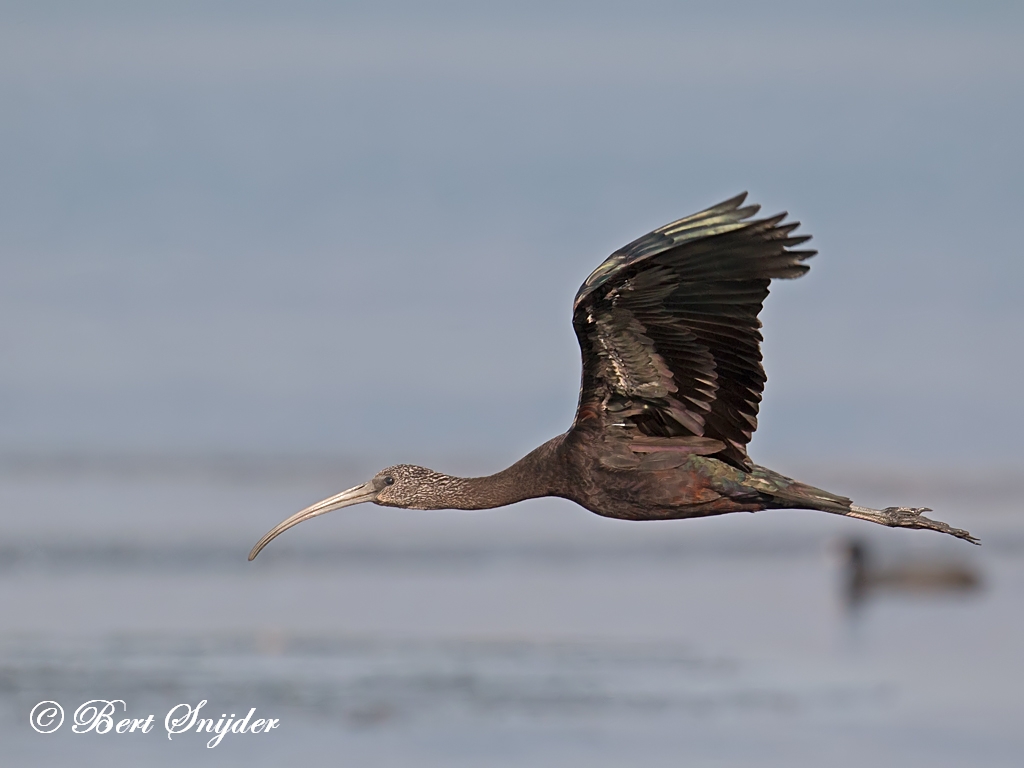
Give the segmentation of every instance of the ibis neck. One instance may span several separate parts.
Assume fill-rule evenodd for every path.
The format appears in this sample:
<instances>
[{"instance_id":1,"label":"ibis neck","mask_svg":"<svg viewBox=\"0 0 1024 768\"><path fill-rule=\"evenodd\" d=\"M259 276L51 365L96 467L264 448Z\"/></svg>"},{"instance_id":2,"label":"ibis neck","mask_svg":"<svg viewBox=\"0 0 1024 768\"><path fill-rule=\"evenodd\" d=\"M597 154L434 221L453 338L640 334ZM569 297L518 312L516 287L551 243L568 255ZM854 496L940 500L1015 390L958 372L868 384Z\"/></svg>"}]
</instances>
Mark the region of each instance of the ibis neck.
<instances>
[{"instance_id":1,"label":"ibis neck","mask_svg":"<svg viewBox=\"0 0 1024 768\"><path fill-rule=\"evenodd\" d=\"M440 500L444 508L473 510L500 507L528 499L558 494L561 487L559 467L555 459L555 451L559 437L541 446L505 470L489 476L468 478L452 477L444 484L444 492Z\"/></svg>"}]
</instances>

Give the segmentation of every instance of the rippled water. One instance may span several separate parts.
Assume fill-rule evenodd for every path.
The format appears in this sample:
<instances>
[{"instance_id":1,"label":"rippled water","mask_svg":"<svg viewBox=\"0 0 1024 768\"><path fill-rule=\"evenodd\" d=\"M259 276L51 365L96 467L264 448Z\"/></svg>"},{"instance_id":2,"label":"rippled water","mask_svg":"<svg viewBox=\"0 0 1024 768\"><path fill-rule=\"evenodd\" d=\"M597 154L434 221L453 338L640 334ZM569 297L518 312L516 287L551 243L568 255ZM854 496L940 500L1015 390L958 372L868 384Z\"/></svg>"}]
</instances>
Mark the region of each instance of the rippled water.
<instances>
[{"instance_id":1,"label":"rippled water","mask_svg":"<svg viewBox=\"0 0 1024 768\"><path fill-rule=\"evenodd\" d=\"M274 542L254 564L244 561L250 545L289 512L359 479L355 471L326 472L152 471L99 471L94 467L8 465L0 480L4 533L0 548L0 740L4 765L177 765L186 761L222 765L276 765L294 759L347 765L779 765L1017 766L1024 747L1019 725L1024 714L1024 525L1009 484L978 478L935 482L916 476L834 478L830 485L870 505L913 500L942 510L941 516L982 536L981 549L924 532L891 531L815 513L783 512L647 525L604 520L557 500L541 500L487 513L423 512L357 508L305 524ZM863 537L883 563L946 562L973 569L982 578L980 590L953 594L879 594L855 608L845 604L839 542L850 536ZM172 706L207 700L205 714L279 718L281 727L267 734L229 735L213 750L194 732L167 739L162 720ZM128 717L156 716L150 734L71 734L73 710L89 699L124 699ZM29 727L29 711L44 698L62 703L68 720L56 733L41 736Z\"/></svg>"}]
</instances>

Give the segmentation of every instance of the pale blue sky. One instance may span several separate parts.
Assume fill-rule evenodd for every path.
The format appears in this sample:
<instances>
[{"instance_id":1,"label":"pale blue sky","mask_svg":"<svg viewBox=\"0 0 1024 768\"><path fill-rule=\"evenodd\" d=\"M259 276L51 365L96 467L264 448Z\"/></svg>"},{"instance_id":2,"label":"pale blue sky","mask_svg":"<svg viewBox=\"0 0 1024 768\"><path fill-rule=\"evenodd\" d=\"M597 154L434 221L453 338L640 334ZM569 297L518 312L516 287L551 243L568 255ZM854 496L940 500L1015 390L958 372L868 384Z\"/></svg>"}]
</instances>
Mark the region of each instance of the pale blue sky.
<instances>
[{"instance_id":1,"label":"pale blue sky","mask_svg":"<svg viewBox=\"0 0 1024 768\"><path fill-rule=\"evenodd\" d=\"M769 382L753 457L767 460L1020 464L1024 260L1019 232L1024 200L1024 18L1017 5L760 3L524 4L500 11L467 4L365 3L338 9L334 3L88 3L1 3L0 25L0 451L149 451L374 454L405 461L436 453L511 458L569 426L575 405L579 357L570 323L570 303L580 282L610 251L654 227L747 189L768 213L789 209L821 250L807 278L775 288L764 315Z\"/></svg>"}]
</instances>

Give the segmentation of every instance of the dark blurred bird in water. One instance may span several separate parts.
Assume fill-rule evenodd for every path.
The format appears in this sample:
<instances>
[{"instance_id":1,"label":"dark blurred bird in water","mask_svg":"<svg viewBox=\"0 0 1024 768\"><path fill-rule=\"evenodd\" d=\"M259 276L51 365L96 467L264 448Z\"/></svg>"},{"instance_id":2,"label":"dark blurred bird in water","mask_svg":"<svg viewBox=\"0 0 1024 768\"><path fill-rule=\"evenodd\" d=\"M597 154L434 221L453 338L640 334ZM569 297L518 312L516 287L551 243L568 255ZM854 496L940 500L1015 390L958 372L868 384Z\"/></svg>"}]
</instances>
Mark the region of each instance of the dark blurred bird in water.
<instances>
[{"instance_id":1,"label":"dark blurred bird in water","mask_svg":"<svg viewBox=\"0 0 1024 768\"><path fill-rule=\"evenodd\" d=\"M962 561L946 559L936 555L928 557L919 555L886 565L878 562L867 543L861 540L854 539L844 542L843 547L846 562L845 587L845 597L847 605L852 608L856 607L872 594L883 592L907 594L941 594L970 592L981 588L981 577L977 570Z\"/></svg>"},{"instance_id":2,"label":"dark blurred bird in water","mask_svg":"<svg viewBox=\"0 0 1024 768\"><path fill-rule=\"evenodd\" d=\"M766 378L762 365L759 313L773 278L797 278L809 270L804 262L816 252L798 248L810 237L793 235L799 222L784 223L786 213L755 220L759 205L744 206L744 194L659 228L616 251L585 280L573 302L573 323L582 353L582 380L575 420L568 431L548 441L506 470L487 477L460 478L412 465L389 466L367 482L308 507L276 526L251 550L250 561L277 535L297 524L327 512L363 502L412 509L486 509L546 495L567 498L600 515L629 520L667 520L773 509L812 509L894 527L935 530L975 542L969 533L923 516L927 508L891 507L879 510L856 506L847 498L798 482L752 462L747 454Z\"/></svg>"}]
</instances>

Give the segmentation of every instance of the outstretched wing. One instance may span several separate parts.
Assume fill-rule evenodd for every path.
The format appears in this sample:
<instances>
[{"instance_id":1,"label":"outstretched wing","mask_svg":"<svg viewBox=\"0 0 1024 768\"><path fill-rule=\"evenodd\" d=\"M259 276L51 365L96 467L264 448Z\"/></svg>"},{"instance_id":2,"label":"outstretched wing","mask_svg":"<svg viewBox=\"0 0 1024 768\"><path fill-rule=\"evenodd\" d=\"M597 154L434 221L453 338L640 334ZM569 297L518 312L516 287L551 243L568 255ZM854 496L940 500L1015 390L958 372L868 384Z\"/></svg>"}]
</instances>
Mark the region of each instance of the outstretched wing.
<instances>
[{"instance_id":1,"label":"outstretched wing","mask_svg":"<svg viewBox=\"0 0 1024 768\"><path fill-rule=\"evenodd\" d=\"M781 224L786 214L753 221L760 206L742 206L746 193L708 209L666 225L617 250L586 279L575 299L573 321L583 357L581 393L574 428L600 427L608 448L603 460L612 466L636 466L646 454L671 452L711 454L741 468L751 466L745 448L758 424L756 418L766 378L761 364L759 315L771 278L796 278L809 269L801 262L817 253L793 248L811 238L792 235L799 222Z\"/></svg>"}]
</instances>

